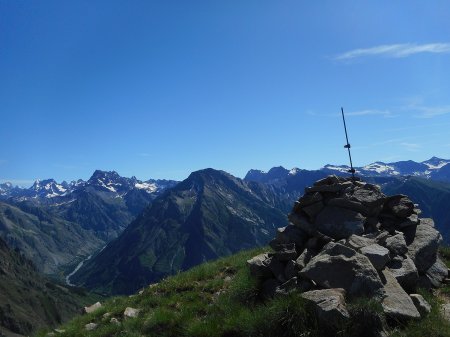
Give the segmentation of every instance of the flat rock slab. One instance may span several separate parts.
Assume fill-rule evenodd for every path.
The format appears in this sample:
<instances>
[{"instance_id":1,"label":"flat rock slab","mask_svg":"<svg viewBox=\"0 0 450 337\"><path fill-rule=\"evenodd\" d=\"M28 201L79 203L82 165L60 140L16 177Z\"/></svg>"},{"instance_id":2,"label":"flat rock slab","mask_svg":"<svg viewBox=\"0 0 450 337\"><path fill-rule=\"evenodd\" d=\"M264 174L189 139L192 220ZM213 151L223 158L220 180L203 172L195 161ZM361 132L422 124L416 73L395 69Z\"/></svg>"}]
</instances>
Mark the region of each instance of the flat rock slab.
<instances>
[{"instance_id":1,"label":"flat rock slab","mask_svg":"<svg viewBox=\"0 0 450 337\"><path fill-rule=\"evenodd\" d=\"M385 267L386 263L390 261L390 257L388 249L377 244L371 244L371 245L363 247L360 250L361 254L362 254L369 258L370 261L375 268L377 270L381 270Z\"/></svg>"},{"instance_id":2,"label":"flat rock slab","mask_svg":"<svg viewBox=\"0 0 450 337\"><path fill-rule=\"evenodd\" d=\"M365 217L360 213L354 211L333 206L327 206L317 215L315 223L317 230L326 235L334 239L338 240L349 237L353 234L359 235L363 234Z\"/></svg>"},{"instance_id":3,"label":"flat rock slab","mask_svg":"<svg viewBox=\"0 0 450 337\"><path fill-rule=\"evenodd\" d=\"M384 277L386 282L384 286L385 296L382 302L382 306L384 311L387 316L395 319L403 321L413 319L420 319L420 314L413 302L411 298L403 289L392 274L389 271L385 270L382 273Z\"/></svg>"},{"instance_id":4,"label":"flat rock slab","mask_svg":"<svg viewBox=\"0 0 450 337\"><path fill-rule=\"evenodd\" d=\"M373 266L368 258L352 249L339 243L329 243L323 248L322 252L315 256L310 261L300 273L302 277L306 278L325 288L343 288L350 297L363 296L373 296L378 297L383 295L383 284L376 270Z\"/></svg>"},{"instance_id":5,"label":"flat rock slab","mask_svg":"<svg viewBox=\"0 0 450 337\"><path fill-rule=\"evenodd\" d=\"M422 224L419 224L415 229L414 238L412 242L408 247L408 254L414 262L419 272L426 272L435 262L438 249L439 246L442 241L442 238L439 232L434 228L430 226Z\"/></svg>"},{"instance_id":6,"label":"flat rock slab","mask_svg":"<svg viewBox=\"0 0 450 337\"><path fill-rule=\"evenodd\" d=\"M337 328L342 326L342 323L350 318L350 316L346 308L345 301L345 290L341 288L339 289L330 289L316 290L304 292L301 296L305 299L313 304L319 320L321 324Z\"/></svg>"}]
</instances>

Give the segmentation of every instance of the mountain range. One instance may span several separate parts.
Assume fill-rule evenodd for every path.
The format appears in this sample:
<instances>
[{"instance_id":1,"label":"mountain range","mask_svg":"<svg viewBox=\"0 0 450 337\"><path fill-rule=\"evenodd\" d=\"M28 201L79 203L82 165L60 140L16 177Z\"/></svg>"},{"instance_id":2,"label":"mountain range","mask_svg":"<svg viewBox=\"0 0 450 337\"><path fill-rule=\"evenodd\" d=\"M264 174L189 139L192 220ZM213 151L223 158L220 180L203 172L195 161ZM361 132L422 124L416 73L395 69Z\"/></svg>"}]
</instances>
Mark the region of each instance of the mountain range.
<instances>
[{"instance_id":1,"label":"mountain range","mask_svg":"<svg viewBox=\"0 0 450 337\"><path fill-rule=\"evenodd\" d=\"M68 183L58 183L52 179L37 181L29 189L21 189L6 183L0 186L3 201L0 205L0 234L11 247L19 248L46 274L57 274L62 279L83 260L92 255L70 278L70 282L106 293L129 293L148 283L213 258L231 254L242 249L267 244L271 232L287 223L286 215L307 186L329 174L348 175L346 166L328 165L318 170L290 169L275 167L266 172L251 169L242 180L222 171L208 169L195 172L182 182L163 180L140 181L134 177L125 179L115 172L96 171L88 181L79 180ZM450 243L449 218L446 213L445 203L450 200L449 160L434 157L424 162L405 161L393 163L378 163L356 168L357 175L382 186L384 191L407 194L422 207L426 216L433 216L446 241Z\"/></svg>"},{"instance_id":2,"label":"mountain range","mask_svg":"<svg viewBox=\"0 0 450 337\"><path fill-rule=\"evenodd\" d=\"M117 237L136 216L158 195L167 188L174 186L178 182L167 180L149 180L144 182L136 179L122 177L113 171L108 172L97 170L88 181L79 180L68 183L57 183L54 179L38 180L29 188L20 188L6 182L0 186L0 235L11 247L20 249L43 273L57 275L66 265L75 265L80 261L106 245L109 241Z\"/></svg>"}]
</instances>

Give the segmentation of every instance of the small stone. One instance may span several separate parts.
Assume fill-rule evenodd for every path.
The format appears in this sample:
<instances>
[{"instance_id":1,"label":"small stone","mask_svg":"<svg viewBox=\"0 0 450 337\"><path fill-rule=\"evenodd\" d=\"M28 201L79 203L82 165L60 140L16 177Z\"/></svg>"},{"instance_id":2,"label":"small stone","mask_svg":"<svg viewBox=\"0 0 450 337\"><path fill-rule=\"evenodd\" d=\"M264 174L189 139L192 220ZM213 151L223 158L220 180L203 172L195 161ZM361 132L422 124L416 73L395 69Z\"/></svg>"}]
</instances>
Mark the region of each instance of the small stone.
<instances>
[{"instance_id":1,"label":"small stone","mask_svg":"<svg viewBox=\"0 0 450 337\"><path fill-rule=\"evenodd\" d=\"M394 255L404 255L408 250L405 239L403 233L399 233L397 234L386 238L384 246Z\"/></svg>"},{"instance_id":2,"label":"small stone","mask_svg":"<svg viewBox=\"0 0 450 337\"><path fill-rule=\"evenodd\" d=\"M224 278L224 282L227 283L231 282L232 280L233 279L229 276L227 276Z\"/></svg>"},{"instance_id":3,"label":"small stone","mask_svg":"<svg viewBox=\"0 0 450 337\"><path fill-rule=\"evenodd\" d=\"M329 327L336 328L341 327L343 322L347 321L350 317L350 316L346 308L345 297L345 293L344 289L324 289L322 290L316 290L304 292L301 296L308 301L314 304L318 319L320 323Z\"/></svg>"},{"instance_id":4,"label":"small stone","mask_svg":"<svg viewBox=\"0 0 450 337\"><path fill-rule=\"evenodd\" d=\"M367 246L371 245L375 243L374 239L352 234L346 241L345 245L356 250L358 250L366 246Z\"/></svg>"},{"instance_id":5,"label":"small stone","mask_svg":"<svg viewBox=\"0 0 450 337\"><path fill-rule=\"evenodd\" d=\"M144 290L141 290L137 293L140 295L142 295L144 292Z\"/></svg>"},{"instance_id":6,"label":"small stone","mask_svg":"<svg viewBox=\"0 0 450 337\"><path fill-rule=\"evenodd\" d=\"M104 318L108 318L112 315L110 314L112 313L108 312L104 314L103 315L102 317Z\"/></svg>"},{"instance_id":7,"label":"small stone","mask_svg":"<svg viewBox=\"0 0 450 337\"><path fill-rule=\"evenodd\" d=\"M55 329L53 330L57 333L65 333L66 330L64 329Z\"/></svg>"},{"instance_id":8,"label":"small stone","mask_svg":"<svg viewBox=\"0 0 450 337\"><path fill-rule=\"evenodd\" d=\"M381 270L385 267L386 263L390 261L389 251L388 249L377 244L374 244L367 246L360 249L360 251L363 255L367 256L372 264L375 268L377 270Z\"/></svg>"},{"instance_id":9,"label":"small stone","mask_svg":"<svg viewBox=\"0 0 450 337\"><path fill-rule=\"evenodd\" d=\"M402 218L406 218L413 214L414 209L414 205L413 203L407 196L403 195L395 195L397 196L393 196L389 197L385 205L395 216Z\"/></svg>"},{"instance_id":10,"label":"small stone","mask_svg":"<svg viewBox=\"0 0 450 337\"><path fill-rule=\"evenodd\" d=\"M410 294L411 299L412 299L414 304L421 315L423 317L424 317L431 312L431 305L419 294Z\"/></svg>"},{"instance_id":11,"label":"small stone","mask_svg":"<svg viewBox=\"0 0 450 337\"><path fill-rule=\"evenodd\" d=\"M111 317L110 323L112 323L116 325L120 325L120 322L117 318L113 317L112 319Z\"/></svg>"},{"instance_id":12,"label":"small stone","mask_svg":"<svg viewBox=\"0 0 450 337\"><path fill-rule=\"evenodd\" d=\"M247 264L250 270L250 273L255 277L264 279L265 278L270 277L271 273L270 269L268 267L269 262L270 264L270 259L267 253L263 253L258 255L247 261Z\"/></svg>"},{"instance_id":13,"label":"small stone","mask_svg":"<svg viewBox=\"0 0 450 337\"><path fill-rule=\"evenodd\" d=\"M131 307L127 307L125 310L123 315L126 317L130 318L134 318L138 317L140 310L141 309L136 309Z\"/></svg>"},{"instance_id":14,"label":"small stone","mask_svg":"<svg viewBox=\"0 0 450 337\"><path fill-rule=\"evenodd\" d=\"M98 324L94 323L89 323L85 325L85 330L90 331L95 330L98 326Z\"/></svg>"},{"instance_id":15,"label":"small stone","mask_svg":"<svg viewBox=\"0 0 450 337\"><path fill-rule=\"evenodd\" d=\"M100 306L102 306L100 302L96 302L96 303L90 306L86 307L84 307L84 312L87 313L91 313L95 311L100 308L102 307Z\"/></svg>"}]
</instances>

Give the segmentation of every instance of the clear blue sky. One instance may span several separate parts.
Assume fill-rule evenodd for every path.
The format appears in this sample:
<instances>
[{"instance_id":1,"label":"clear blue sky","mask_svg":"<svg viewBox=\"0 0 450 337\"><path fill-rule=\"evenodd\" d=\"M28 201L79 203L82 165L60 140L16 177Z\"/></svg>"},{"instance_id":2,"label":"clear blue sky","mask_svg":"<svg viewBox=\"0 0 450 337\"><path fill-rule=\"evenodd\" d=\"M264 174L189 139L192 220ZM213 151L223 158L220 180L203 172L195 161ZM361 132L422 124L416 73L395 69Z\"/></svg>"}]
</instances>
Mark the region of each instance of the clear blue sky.
<instances>
[{"instance_id":1,"label":"clear blue sky","mask_svg":"<svg viewBox=\"0 0 450 337\"><path fill-rule=\"evenodd\" d=\"M115 170L124 176L134 175L141 179L156 178L184 179L193 170L210 167L224 170L241 177L251 168L268 169L274 166L318 168L328 163L345 164L347 160L339 111L342 105L348 113L348 125L356 166L376 161L425 160L434 155L450 159L450 1L282 1L263 0L191 1L24 1L0 0L0 179L28 185L35 179L52 177L58 180L87 179L95 169Z\"/></svg>"}]
</instances>

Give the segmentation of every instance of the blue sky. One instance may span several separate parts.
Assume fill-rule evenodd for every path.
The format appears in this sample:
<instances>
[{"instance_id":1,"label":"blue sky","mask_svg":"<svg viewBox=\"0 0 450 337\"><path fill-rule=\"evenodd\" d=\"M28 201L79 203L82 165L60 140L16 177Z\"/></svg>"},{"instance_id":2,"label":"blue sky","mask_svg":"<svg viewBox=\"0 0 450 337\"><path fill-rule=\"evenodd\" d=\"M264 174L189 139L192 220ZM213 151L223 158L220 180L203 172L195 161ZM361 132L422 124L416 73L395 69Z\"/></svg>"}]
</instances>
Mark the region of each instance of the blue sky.
<instances>
[{"instance_id":1,"label":"blue sky","mask_svg":"<svg viewBox=\"0 0 450 337\"><path fill-rule=\"evenodd\" d=\"M260 0L232 1L0 1L0 180L29 185L33 179L53 177L58 180L87 179L95 169L115 170L124 176L134 175L141 179L156 178L184 179L192 171L208 167L222 169L241 177L251 168L268 169L274 166L318 168L328 163L347 164L340 114L341 105L346 110L355 166L360 166L376 161L425 160L432 156L450 158L450 32L449 1L339 1L270 1Z\"/></svg>"}]
</instances>

